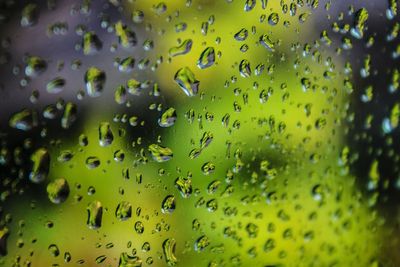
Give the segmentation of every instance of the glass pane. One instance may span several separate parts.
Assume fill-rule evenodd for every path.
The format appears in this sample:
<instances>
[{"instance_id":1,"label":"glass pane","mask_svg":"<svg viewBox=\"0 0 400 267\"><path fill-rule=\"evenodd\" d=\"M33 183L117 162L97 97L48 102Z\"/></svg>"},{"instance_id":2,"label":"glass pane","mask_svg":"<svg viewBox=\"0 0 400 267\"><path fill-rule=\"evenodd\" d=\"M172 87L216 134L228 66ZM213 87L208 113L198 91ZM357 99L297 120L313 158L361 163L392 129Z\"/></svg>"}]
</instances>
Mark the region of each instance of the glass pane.
<instances>
[{"instance_id":1,"label":"glass pane","mask_svg":"<svg viewBox=\"0 0 400 267\"><path fill-rule=\"evenodd\" d=\"M254 266L269 267L400 266L399 242L400 136L399 60L400 56L398 0L345 1L319 0L96 0L62 0L32 1L0 0L0 266L116 266L120 267L159 266Z\"/></svg>"}]
</instances>

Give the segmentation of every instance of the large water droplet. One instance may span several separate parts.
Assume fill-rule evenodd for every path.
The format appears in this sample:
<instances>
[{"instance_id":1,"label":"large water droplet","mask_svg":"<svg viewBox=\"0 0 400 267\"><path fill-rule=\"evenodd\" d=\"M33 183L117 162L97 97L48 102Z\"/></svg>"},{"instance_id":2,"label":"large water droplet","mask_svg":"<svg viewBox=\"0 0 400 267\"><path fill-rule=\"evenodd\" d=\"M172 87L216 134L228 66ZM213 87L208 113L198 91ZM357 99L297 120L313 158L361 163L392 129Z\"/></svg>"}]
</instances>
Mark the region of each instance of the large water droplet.
<instances>
[{"instance_id":1,"label":"large water droplet","mask_svg":"<svg viewBox=\"0 0 400 267\"><path fill-rule=\"evenodd\" d=\"M162 202L161 209L162 212L167 214L172 213L175 209L176 208L175 197L172 195L167 195Z\"/></svg>"},{"instance_id":2,"label":"large water droplet","mask_svg":"<svg viewBox=\"0 0 400 267\"><path fill-rule=\"evenodd\" d=\"M37 112L33 110L25 109L12 115L10 119L9 118L9 123L10 127L18 129L24 131L28 131L37 126L38 124Z\"/></svg>"},{"instance_id":3,"label":"large water droplet","mask_svg":"<svg viewBox=\"0 0 400 267\"><path fill-rule=\"evenodd\" d=\"M169 49L169 55L175 57L173 56L183 55L189 53L192 47L193 42L191 39L187 39L183 41L179 46L173 47Z\"/></svg>"},{"instance_id":4,"label":"large water droplet","mask_svg":"<svg viewBox=\"0 0 400 267\"><path fill-rule=\"evenodd\" d=\"M86 71L84 79L86 86L87 94L91 97L97 97L101 95L106 79L106 77L105 72L95 67L91 67Z\"/></svg>"},{"instance_id":5,"label":"large water droplet","mask_svg":"<svg viewBox=\"0 0 400 267\"><path fill-rule=\"evenodd\" d=\"M35 56L32 56L27 59L27 63L25 69L25 74L29 77L36 77L42 73L47 69L47 64L45 60L39 57Z\"/></svg>"},{"instance_id":6,"label":"large water droplet","mask_svg":"<svg viewBox=\"0 0 400 267\"><path fill-rule=\"evenodd\" d=\"M273 52L275 51L274 47L274 43L271 40L269 36L270 35L264 34L260 36L259 42L266 48L270 51Z\"/></svg>"},{"instance_id":7,"label":"large water droplet","mask_svg":"<svg viewBox=\"0 0 400 267\"><path fill-rule=\"evenodd\" d=\"M178 262L176 257L175 254L176 241L172 238L169 238L165 240L162 245L164 254L165 260L168 266L175 266L177 263Z\"/></svg>"},{"instance_id":8,"label":"large water droplet","mask_svg":"<svg viewBox=\"0 0 400 267\"><path fill-rule=\"evenodd\" d=\"M47 189L48 197L50 201L56 204L59 204L65 201L68 197L70 191L68 183L64 178L59 178L48 184Z\"/></svg>"},{"instance_id":9,"label":"large water droplet","mask_svg":"<svg viewBox=\"0 0 400 267\"><path fill-rule=\"evenodd\" d=\"M211 244L208 237L204 235L200 237L195 241L194 247L195 251L201 252L202 251Z\"/></svg>"},{"instance_id":10,"label":"large water droplet","mask_svg":"<svg viewBox=\"0 0 400 267\"><path fill-rule=\"evenodd\" d=\"M102 223L103 208L101 203L98 201L93 201L87 205L87 226L91 229L97 229L101 227Z\"/></svg>"},{"instance_id":11,"label":"large water droplet","mask_svg":"<svg viewBox=\"0 0 400 267\"><path fill-rule=\"evenodd\" d=\"M122 252L120 256L118 267L141 267L142 265L142 261L139 257L135 256L131 256L129 255L125 252Z\"/></svg>"},{"instance_id":12,"label":"large water droplet","mask_svg":"<svg viewBox=\"0 0 400 267\"><path fill-rule=\"evenodd\" d=\"M32 167L29 177L30 180L35 183L40 183L44 181L47 178L50 167L50 155L47 149L43 148L39 148L31 155Z\"/></svg>"},{"instance_id":13,"label":"large water droplet","mask_svg":"<svg viewBox=\"0 0 400 267\"><path fill-rule=\"evenodd\" d=\"M172 107L168 109L162 114L161 118L159 118L158 122L159 126L164 127L170 127L174 125L177 118L176 110Z\"/></svg>"},{"instance_id":14,"label":"large water droplet","mask_svg":"<svg viewBox=\"0 0 400 267\"><path fill-rule=\"evenodd\" d=\"M130 218L131 218L132 211L132 207L130 203L126 201L121 201L117 206L115 213L116 218L121 221L124 221Z\"/></svg>"},{"instance_id":15,"label":"large water droplet","mask_svg":"<svg viewBox=\"0 0 400 267\"><path fill-rule=\"evenodd\" d=\"M110 124L107 122L101 122L98 129L99 135L99 142L100 146L107 146L111 145L114 139L114 136L111 130Z\"/></svg>"},{"instance_id":16,"label":"large water droplet","mask_svg":"<svg viewBox=\"0 0 400 267\"><path fill-rule=\"evenodd\" d=\"M169 160L172 159L173 156L173 152L170 148L155 144L153 144L148 147L148 148L154 160L158 162L164 162Z\"/></svg>"},{"instance_id":17,"label":"large water droplet","mask_svg":"<svg viewBox=\"0 0 400 267\"><path fill-rule=\"evenodd\" d=\"M84 34L82 44L83 49L83 53L86 55L91 55L95 54L102 49L102 43L98 36L97 37L96 33L91 31Z\"/></svg>"},{"instance_id":18,"label":"large water droplet","mask_svg":"<svg viewBox=\"0 0 400 267\"><path fill-rule=\"evenodd\" d=\"M246 77L250 77L251 75L251 71L250 62L248 60L244 59L240 62L239 67L239 71L241 75L241 76Z\"/></svg>"},{"instance_id":19,"label":"large water droplet","mask_svg":"<svg viewBox=\"0 0 400 267\"><path fill-rule=\"evenodd\" d=\"M201 53L200 57L197 62L197 66L201 69L204 69L209 67L213 65L215 61L215 55L214 48L212 47L208 47Z\"/></svg>"},{"instance_id":20,"label":"large water droplet","mask_svg":"<svg viewBox=\"0 0 400 267\"><path fill-rule=\"evenodd\" d=\"M181 195L183 198L187 198L191 195L193 190L192 187L192 182L190 178L178 177L175 181L175 185L181 194Z\"/></svg>"},{"instance_id":21,"label":"large water droplet","mask_svg":"<svg viewBox=\"0 0 400 267\"><path fill-rule=\"evenodd\" d=\"M59 93L63 90L66 83L66 81L64 78L60 77L56 77L47 83L46 88L47 92L50 93L55 94Z\"/></svg>"},{"instance_id":22,"label":"large water droplet","mask_svg":"<svg viewBox=\"0 0 400 267\"><path fill-rule=\"evenodd\" d=\"M175 81L185 93L188 96L193 96L197 95L198 91L199 83L200 83L195 77L193 72L187 67L183 67L176 72L174 79Z\"/></svg>"}]
</instances>

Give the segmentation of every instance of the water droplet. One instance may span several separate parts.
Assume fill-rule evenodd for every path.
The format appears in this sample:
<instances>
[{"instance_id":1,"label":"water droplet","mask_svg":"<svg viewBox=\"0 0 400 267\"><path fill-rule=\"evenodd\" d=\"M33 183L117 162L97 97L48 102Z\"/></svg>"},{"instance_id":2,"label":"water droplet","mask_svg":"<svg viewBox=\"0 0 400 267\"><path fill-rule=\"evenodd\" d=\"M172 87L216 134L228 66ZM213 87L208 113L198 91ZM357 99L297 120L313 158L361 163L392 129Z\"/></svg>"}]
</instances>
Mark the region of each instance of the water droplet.
<instances>
[{"instance_id":1,"label":"water droplet","mask_svg":"<svg viewBox=\"0 0 400 267\"><path fill-rule=\"evenodd\" d=\"M60 253L60 251L57 245L55 244L51 244L48 248L49 251L53 257L58 257Z\"/></svg>"},{"instance_id":2,"label":"water droplet","mask_svg":"<svg viewBox=\"0 0 400 267\"><path fill-rule=\"evenodd\" d=\"M215 55L214 48L212 47L208 47L201 53L200 57L197 62L197 66L201 69L204 69L209 67L213 65L215 61Z\"/></svg>"},{"instance_id":3,"label":"water droplet","mask_svg":"<svg viewBox=\"0 0 400 267\"><path fill-rule=\"evenodd\" d=\"M126 201L121 201L117 206L115 213L116 218L121 221L124 221L130 218L131 218L132 211L132 207L130 203Z\"/></svg>"},{"instance_id":4,"label":"water droplet","mask_svg":"<svg viewBox=\"0 0 400 267\"><path fill-rule=\"evenodd\" d=\"M351 29L351 33L355 38L362 39L364 35L365 23L367 20L369 16L368 11L364 8L362 8L355 13L354 27Z\"/></svg>"},{"instance_id":5,"label":"water droplet","mask_svg":"<svg viewBox=\"0 0 400 267\"><path fill-rule=\"evenodd\" d=\"M100 159L99 161L98 157L92 156L89 157L88 156L85 162L86 165L88 169L92 169L97 168L100 164Z\"/></svg>"},{"instance_id":6,"label":"water droplet","mask_svg":"<svg viewBox=\"0 0 400 267\"><path fill-rule=\"evenodd\" d=\"M67 180L63 178L59 178L48 184L47 187L48 199L49 197L50 201L56 204L59 204L63 202L68 198L70 190L69 187Z\"/></svg>"},{"instance_id":7,"label":"water droplet","mask_svg":"<svg viewBox=\"0 0 400 267\"><path fill-rule=\"evenodd\" d=\"M99 264L103 263L107 258L107 256L105 255L101 255L99 256L95 259L95 261L98 265Z\"/></svg>"},{"instance_id":8,"label":"water droplet","mask_svg":"<svg viewBox=\"0 0 400 267\"><path fill-rule=\"evenodd\" d=\"M164 162L172 159L173 155L173 151L170 148L155 144L153 144L148 147L148 148L154 160L158 162Z\"/></svg>"},{"instance_id":9,"label":"water droplet","mask_svg":"<svg viewBox=\"0 0 400 267\"><path fill-rule=\"evenodd\" d=\"M129 79L127 82L127 84L128 92L133 95L140 95L142 88L141 83L138 81L134 79Z\"/></svg>"},{"instance_id":10,"label":"water droplet","mask_svg":"<svg viewBox=\"0 0 400 267\"><path fill-rule=\"evenodd\" d=\"M191 150L189 154L189 158L192 159L194 159L201 155L202 150L197 148L195 148Z\"/></svg>"},{"instance_id":11,"label":"water droplet","mask_svg":"<svg viewBox=\"0 0 400 267\"><path fill-rule=\"evenodd\" d=\"M174 125L177 118L176 110L175 109L171 107L172 108L167 109L162 115L159 119L158 122L159 126L164 127L170 127Z\"/></svg>"},{"instance_id":12,"label":"water droplet","mask_svg":"<svg viewBox=\"0 0 400 267\"><path fill-rule=\"evenodd\" d=\"M187 39L183 41L179 46L173 47L169 49L169 55L174 57L179 55L183 55L189 53L191 50L193 42L191 39Z\"/></svg>"},{"instance_id":13,"label":"water droplet","mask_svg":"<svg viewBox=\"0 0 400 267\"><path fill-rule=\"evenodd\" d=\"M64 262L68 263L69 262L72 260L72 257L70 253L69 252L65 252L64 255Z\"/></svg>"},{"instance_id":14,"label":"water droplet","mask_svg":"<svg viewBox=\"0 0 400 267\"><path fill-rule=\"evenodd\" d=\"M278 13L275 12L271 13L268 17L268 23L273 26L277 25L279 21L279 17Z\"/></svg>"},{"instance_id":15,"label":"water droplet","mask_svg":"<svg viewBox=\"0 0 400 267\"><path fill-rule=\"evenodd\" d=\"M125 152L122 150L118 150L114 152L114 160L117 162L123 162L125 158Z\"/></svg>"},{"instance_id":16,"label":"water droplet","mask_svg":"<svg viewBox=\"0 0 400 267\"><path fill-rule=\"evenodd\" d=\"M114 139L114 136L111 130L110 124L107 122L101 122L98 129L99 135L99 142L100 146L104 146L103 147L111 145Z\"/></svg>"},{"instance_id":17,"label":"water droplet","mask_svg":"<svg viewBox=\"0 0 400 267\"><path fill-rule=\"evenodd\" d=\"M29 77L37 77L47 69L47 64L45 60L39 57L35 56L32 56L27 59L27 63L25 69L25 74Z\"/></svg>"},{"instance_id":18,"label":"water droplet","mask_svg":"<svg viewBox=\"0 0 400 267\"><path fill-rule=\"evenodd\" d=\"M195 77L193 72L187 67L183 67L176 72L174 79L175 81L185 93L186 95L191 97L197 95L198 91L199 83L200 83Z\"/></svg>"},{"instance_id":19,"label":"water droplet","mask_svg":"<svg viewBox=\"0 0 400 267\"><path fill-rule=\"evenodd\" d=\"M262 9L266 9L267 8L268 0L261 0Z\"/></svg>"},{"instance_id":20,"label":"water droplet","mask_svg":"<svg viewBox=\"0 0 400 267\"><path fill-rule=\"evenodd\" d=\"M137 41L136 34L120 21L115 24L115 32L118 38L119 42L123 47L127 48L131 48L137 44Z\"/></svg>"},{"instance_id":21,"label":"water droplet","mask_svg":"<svg viewBox=\"0 0 400 267\"><path fill-rule=\"evenodd\" d=\"M242 41L246 40L247 36L248 38L248 33L247 29L243 28L235 34L234 37L237 41Z\"/></svg>"},{"instance_id":22,"label":"water droplet","mask_svg":"<svg viewBox=\"0 0 400 267\"><path fill-rule=\"evenodd\" d=\"M172 195L167 195L162 202L161 209L162 212L166 214L168 214L172 213L175 209L176 205L175 201L175 197Z\"/></svg>"},{"instance_id":23,"label":"water droplet","mask_svg":"<svg viewBox=\"0 0 400 267\"><path fill-rule=\"evenodd\" d=\"M131 256L129 255L125 252L122 252L120 256L118 267L141 267L142 265L142 261L139 257L135 256Z\"/></svg>"},{"instance_id":24,"label":"water droplet","mask_svg":"<svg viewBox=\"0 0 400 267\"><path fill-rule=\"evenodd\" d=\"M256 0L246 0L245 4L244 9L246 12L250 11L254 8L256 4Z\"/></svg>"},{"instance_id":25,"label":"water droplet","mask_svg":"<svg viewBox=\"0 0 400 267\"><path fill-rule=\"evenodd\" d=\"M69 161L73 158L73 154L72 152L68 150L63 150L65 151L61 151L59 156L57 158L58 161L64 163Z\"/></svg>"},{"instance_id":26,"label":"water droplet","mask_svg":"<svg viewBox=\"0 0 400 267\"><path fill-rule=\"evenodd\" d=\"M142 23L144 20L144 12L140 10L134 10L133 12L132 10L132 15L131 17L133 22L138 23Z\"/></svg>"},{"instance_id":27,"label":"water droplet","mask_svg":"<svg viewBox=\"0 0 400 267\"><path fill-rule=\"evenodd\" d=\"M201 169L204 175L208 175L213 173L215 170L215 165L211 162L206 162L206 163L202 165Z\"/></svg>"},{"instance_id":28,"label":"water droplet","mask_svg":"<svg viewBox=\"0 0 400 267\"><path fill-rule=\"evenodd\" d=\"M102 43L98 36L97 36L95 32L91 31L92 32L87 32L84 34L82 43L83 51L84 55L93 55L98 53L102 48Z\"/></svg>"},{"instance_id":29,"label":"water droplet","mask_svg":"<svg viewBox=\"0 0 400 267\"><path fill-rule=\"evenodd\" d=\"M121 72L128 73L133 71L135 63L135 59L132 57L126 57L119 62L118 66L118 70Z\"/></svg>"},{"instance_id":30,"label":"water droplet","mask_svg":"<svg viewBox=\"0 0 400 267\"><path fill-rule=\"evenodd\" d=\"M181 194L181 195L183 198L187 198L191 196L193 190L192 187L192 182L190 178L178 177L175 181L175 185Z\"/></svg>"},{"instance_id":31,"label":"water droplet","mask_svg":"<svg viewBox=\"0 0 400 267\"><path fill-rule=\"evenodd\" d=\"M200 252L204 250L204 249L210 245L210 242L208 237L204 235L200 237L195 241L194 247L195 251Z\"/></svg>"},{"instance_id":32,"label":"water droplet","mask_svg":"<svg viewBox=\"0 0 400 267\"><path fill-rule=\"evenodd\" d=\"M269 36L270 35L264 34L262 36L261 34L259 41L261 44L262 45L270 51L273 52L275 51L274 47L274 43L271 40Z\"/></svg>"},{"instance_id":33,"label":"water droplet","mask_svg":"<svg viewBox=\"0 0 400 267\"><path fill-rule=\"evenodd\" d=\"M174 266L176 265L178 261L175 255L175 251L176 243L175 239L171 238L169 238L165 240L162 245L164 254L165 260L168 266Z\"/></svg>"},{"instance_id":34,"label":"water droplet","mask_svg":"<svg viewBox=\"0 0 400 267\"><path fill-rule=\"evenodd\" d=\"M55 94L59 93L63 90L66 83L66 81L64 78L60 77L59 77L54 78L54 79L47 83L46 88L47 92L50 93Z\"/></svg>"},{"instance_id":35,"label":"water droplet","mask_svg":"<svg viewBox=\"0 0 400 267\"><path fill-rule=\"evenodd\" d=\"M87 94L91 97L97 97L101 95L106 79L106 77L105 72L95 67L90 67L86 72L85 74L84 81L86 85Z\"/></svg>"},{"instance_id":36,"label":"water droplet","mask_svg":"<svg viewBox=\"0 0 400 267\"><path fill-rule=\"evenodd\" d=\"M93 201L87 205L87 226L91 229L95 229L93 230L100 228L102 224L102 220L103 210L102 204L98 201Z\"/></svg>"},{"instance_id":37,"label":"water droplet","mask_svg":"<svg viewBox=\"0 0 400 267\"><path fill-rule=\"evenodd\" d=\"M39 9L37 5L32 3L30 3L25 6L22 11L22 15L20 23L22 27L28 27L33 26L38 22L39 14Z\"/></svg>"},{"instance_id":38,"label":"water droplet","mask_svg":"<svg viewBox=\"0 0 400 267\"><path fill-rule=\"evenodd\" d=\"M23 110L12 115L9 120L9 125L10 127L24 131L28 131L37 126L38 124L37 112L33 110L25 109L23 109Z\"/></svg>"},{"instance_id":39,"label":"water droplet","mask_svg":"<svg viewBox=\"0 0 400 267\"><path fill-rule=\"evenodd\" d=\"M141 221L137 221L134 226L134 228L136 232L136 233L141 234L144 232L144 225Z\"/></svg>"},{"instance_id":40,"label":"water droplet","mask_svg":"<svg viewBox=\"0 0 400 267\"><path fill-rule=\"evenodd\" d=\"M2 225L2 229L0 231L0 255L4 256L7 255L7 240L9 236L10 232L8 228L3 226Z\"/></svg>"},{"instance_id":41,"label":"water droplet","mask_svg":"<svg viewBox=\"0 0 400 267\"><path fill-rule=\"evenodd\" d=\"M126 89L123 85L119 85L121 86L118 86L116 90L115 89L114 98L115 102L119 104L123 104L125 103L127 99L127 94Z\"/></svg>"},{"instance_id":42,"label":"water droplet","mask_svg":"<svg viewBox=\"0 0 400 267\"><path fill-rule=\"evenodd\" d=\"M61 127L65 129L66 129L70 128L72 124L76 121L77 117L77 108L76 104L72 103L73 102L68 102L65 106L64 112L62 117L61 120Z\"/></svg>"},{"instance_id":43,"label":"water droplet","mask_svg":"<svg viewBox=\"0 0 400 267\"><path fill-rule=\"evenodd\" d=\"M29 175L29 179L34 183L40 183L44 181L47 177L49 172L50 166L50 155L47 149L43 148L39 148L31 155L32 167L31 171Z\"/></svg>"},{"instance_id":44,"label":"water droplet","mask_svg":"<svg viewBox=\"0 0 400 267\"><path fill-rule=\"evenodd\" d=\"M200 141L200 148L203 149L207 147L212 141L214 137L212 133L210 132L204 132L202 137Z\"/></svg>"},{"instance_id":45,"label":"water droplet","mask_svg":"<svg viewBox=\"0 0 400 267\"><path fill-rule=\"evenodd\" d=\"M250 62L248 60L244 59L240 62L239 67L239 71L242 77L250 77L251 75L251 71Z\"/></svg>"}]
</instances>

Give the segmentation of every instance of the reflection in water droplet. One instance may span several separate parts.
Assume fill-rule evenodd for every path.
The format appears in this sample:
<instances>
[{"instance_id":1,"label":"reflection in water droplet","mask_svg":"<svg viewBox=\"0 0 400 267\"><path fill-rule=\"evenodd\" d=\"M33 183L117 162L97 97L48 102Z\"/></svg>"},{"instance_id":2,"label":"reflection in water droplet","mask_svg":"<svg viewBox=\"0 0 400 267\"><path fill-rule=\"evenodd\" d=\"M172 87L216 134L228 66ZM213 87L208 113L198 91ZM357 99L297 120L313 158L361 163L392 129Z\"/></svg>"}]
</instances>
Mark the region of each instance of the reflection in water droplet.
<instances>
[{"instance_id":1,"label":"reflection in water droplet","mask_svg":"<svg viewBox=\"0 0 400 267\"><path fill-rule=\"evenodd\" d=\"M96 97L100 96L103 90L106 79L106 75L105 72L95 67L90 67L86 72L85 74L84 81L86 85L86 89L87 93L90 97Z\"/></svg>"},{"instance_id":2,"label":"reflection in water droplet","mask_svg":"<svg viewBox=\"0 0 400 267\"><path fill-rule=\"evenodd\" d=\"M47 92L50 93L55 94L59 93L63 90L66 83L66 81L64 78L60 77L57 77L47 83L46 88Z\"/></svg>"},{"instance_id":3,"label":"reflection in water droplet","mask_svg":"<svg viewBox=\"0 0 400 267\"><path fill-rule=\"evenodd\" d=\"M25 109L23 109L23 110L12 115L9 120L9 125L10 127L24 131L28 131L37 126L38 124L37 112L33 110Z\"/></svg>"},{"instance_id":4,"label":"reflection in water droplet","mask_svg":"<svg viewBox=\"0 0 400 267\"><path fill-rule=\"evenodd\" d=\"M172 159L173 155L173 153L171 149L167 147L164 147L160 145L154 144L153 144L148 147L148 148L154 160L158 162L164 162L169 160Z\"/></svg>"},{"instance_id":5,"label":"reflection in water droplet","mask_svg":"<svg viewBox=\"0 0 400 267\"><path fill-rule=\"evenodd\" d=\"M95 261L98 265L99 264L103 263L107 258L107 256L105 255L101 255L99 256L95 259Z\"/></svg>"},{"instance_id":6,"label":"reflection in water droplet","mask_svg":"<svg viewBox=\"0 0 400 267\"><path fill-rule=\"evenodd\" d=\"M98 201L93 201L87 205L87 226L91 229L97 229L101 227L102 223L103 208L101 203Z\"/></svg>"},{"instance_id":7,"label":"reflection in water droplet","mask_svg":"<svg viewBox=\"0 0 400 267\"><path fill-rule=\"evenodd\" d=\"M270 35L264 34L262 36L261 34L259 41L261 44L262 45L270 51L273 52L275 51L274 47L274 43L271 40L269 36Z\"/></svg>"},{"instance_id":8,"label":"reflection in water droplet","mask_svg":"<svg viewBox=\"0 0 400 267\"><path fill-rule=\"evenodd\" d=\"M192 47L193 42L191 39L187 39L183 41L179 46L173 47L169 49L169 55L174 57L180 55L184 55L190 52Z\"/></svg>"},{"instance_id":9,"label":"reflection in water droplet","mask_svg":"<svg viewBox=\"0 0 400 267\"><path fill-rule=\"evenodd\" d=\"M248 38L248 33L247 29L243 28L235 34L234 37L237 41L242 41L246 40L247 36Z\"/></svg>"},{"instance_id":10,"label":"reflection in water droplet","mask_svg":"<svg viewBox=\"0 0 400 267\"><path fill-rule=\"evenodd\" d=\"M37 77L47 69L47 64L45 60L39 57L35 56L32 56L27 59L27 63L25 69L25 74L29 77Z\"/></svg>"},{"instance_id":11,"label":"reflection in water droplet","mask_svg":"<svg viewBox=\"0 0 400 267\"><path fill-rule=\"evenodd\" d=\"M178 261L175 255L175 252L176 242L174 238L169 238L165 240L162 245L164 254L165 260L168 266L174 266L176 265Z\"/></svg>"},{"instance_id":12,"label":"reflection in water droplet","mask_svg":"<svg viewBox=\"0 0 400 267\"><path fill-rule=\"evenodd\" d=\"M240 62L239 69L239 71L242 77L249 77L251 76L251 72L250 63L248 60L244 59Z\"/></svg>"},{"instance_id":13,"label":"reflection in water droplet","mask_svg":"<svg viewBox=\"0 0 400 267\"><path fill-rule=\"evenodd\" d=\"M125 252L122 252L120 256L118 267L141 267L142 265L142 261L139 257L135 256L131 256L129 255Z\"/></svg>"},{"instance_id":14,"label":"reflection in water droplet","mask_svg":"<svg viewBox=\"0 0 400 267\"><path fill-rule=\"evenodd\" d=\"M131 48L137 44L137 39L135 33L131 30L125 25L120 21L115 24L115 32L118 38L119 42L123 47L127 48Z\"/></svg>"},{"instance_id":15,"label":"reflection in water droplet","mask_svg":"<svg viewBox=\"0 0 400 267\"><path fill-rule=\"evenodd\" d=\"M68 183L64 178L59 178L48 184L47 189L48 197L50 201L56 204L59 204L65 201L68 197L70 191Z\"/></svg>"},{"instance_id":16,"label":"reflection in water droplet","mask_svg":"<svg viewBox=\"0 0 400 267\"><path fill-rule=\"evenodd\" d=\"M102 48L102 43L98 36L97 36L95 32L86 32L83 37L82 46L84 55L91 55L95 54L101 50Z\"/></svg>"},{"instance_id":17,"label":"reflection in water droplet","mask_svg":"<svg viewBox=\"0 0 400 267\"><path fill-rule=\"evenodd\" d=\"M181 194L181 195L183 198L187 198L191 195L193 190L192 187L192 182L190 178L178 177L175 181L175 185Z\"/></svg>"},{"instance_id":18,"label":"reflection in water droplet","mask_svg":"<svg viewBox=\"0 0 400 267\"><path fill-rule=\"evenodd\" d=\"M44 181L47 177L49 172L50 166L50 155L47 149L43 148L39 148L31 155L32 167L31 171L29 175L29 179L34 183L40 183Z\"/></svg>"},{"instance_id":19,"label":"reflection in water droplet","mask_svg":"<svg viewBox=\"0 0 400 267\"><path fill-rule=\"evenodd\" d=\"M7 255L7 240L9 236L10 232L8 228L3 226L1 230L0 231L0 255L3 256Z\"/></svg>"},{"instance_id":20,"label":"reflection in water droplet","mask_svg":"<svg viewBox=\"0 0 400 267\"><path fill-rule=\"evenodd\" d=\"M99 135L99 142L100 146L104 146L103 147L111 145L114 139L114 136L111 130L110 124L107 122L101 122L98 129Z\"/></svg>"},{"instance_id":21,"label":"reflection in water droplet","mask_svg":"<svg viewBox=\"0 0 400 267\"><path fill-rule=\"evenodd\" d=\"M62 128L66 129L70 128L72 124L76 121L77 117L77 105L71 102L68 102L65 106L64 112L62 117L61 120L61 124Z\"/></svg>"},{"instance_id":22,"label":"reflection in water droplet","mask_svg":"<svg viewBox=\"0 0 400 267\"><path fill-rule=\"evenodd\" d=\"M195 78L194 73L187 67L186 67L179 69L176 73L174 79L175 81L185 93L186 95L191 97L197 95L198 91L199 84L200 82Z\"/></svg>"},{"instance_id":23,"label":"reflection in water droplet","mask_svg":"<svg viewBox=\"0 0 400 267\"><path fill-rule=\"evenodd\" d=\"M167 195L162 202L161 209L161 210L163 213L168 214L172 213L175 209L176 208L175 197L172 195Z\"/></svg>"},{"instance_id":24,"label":"reflection in water droplet","mask_svg":"<svg viewBox=\"0 0 400 267\"><path fill-rule=\"evenodd\" d=\"M176 110L172 107L168 109L162 114L161 118L159 118L158 122L159 126L164 127L170 127L174 125L177 118Z\"/></svg>"},{"instance_id":25,"label":"reflection in water droplet","mask_svg":"<svg viewBox=\"0 0 400 267\"><path fill-rule=\"evenodd\" d=\"M256 0L246 0L244 8L244 10L248 12L249 11L250 11L254 8L256 4Z\"/></svg>"},{"instance_id":26,"label":"reflection in water droplet","mask_svg":"<svg viewBox=\"0 0 400 267\"><path fill-rule=\"evenodd\" d=\"M130 203L126 201L123 201L119 203L116 209L115 214L116 218L121 221L124 221L130 218L131 218L132 211L132 207Z\"/></svg>"},{"instance_id":27,"label":"reflection in water droplet","mask_svg":"<svg viewBox=\"0 0 400 267\"><path fill-rule=\"evenodd\" d=\"M200 237L195 241L194 247L195 251L200 252L204 250L204 249L210 245L210 242L208 237L204 235Z\"/></svg>"},{"instance_id":28,"label":"reflection in water droplet","mask_svg":"<svg viewBox=\"0 0 400 267\"><path fill-rule=\"evenodd\" d=\"M48 248L48 249L52 256L57 257L59 256L60 252L60 251L57 245L55 244L51 244Z\"/></svg>"},{"instance_id":29,"label":"reflection in water droplet","mask_svg":"<svg viewBox=\"0 0 400 267\"><path fill-rule=\"evenodd\" d=\"M200 57L197 62L197 66L201 69L204 69L209 67L213 65L215 61L215 55L214 48L212 47L208 47L201 53Z\"/></svg>"},{"instance_id":30,"label":"reflection in water droplet","mask_svg":"<svg viewBox=\"0 0 400 267\"><path fill-rule=\"evenodd\" d=\"M28 27L33 26L38 22L39 14L39 8L36 4L30 3L25 6L22 11L22 14L20 23L22 27Z\"/></svg>"},{"instance_id":31,"label":"reflection in water droplet","mask_svg":"<svg viewBox=\"0 0 400 267\"><path fill-rule=\"evenodd\" d=\"M86 165L88 169L92 169L96 168L100 165L100 161L98 157L94 156L90 156L89 158L88 156L85 162Z\"/></svg>"}]
</instances>

